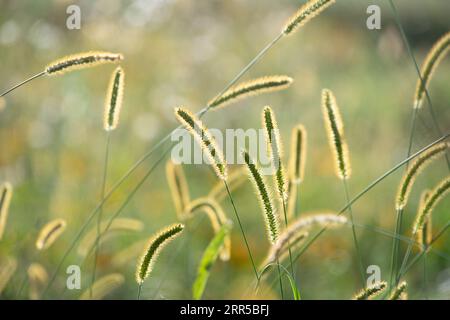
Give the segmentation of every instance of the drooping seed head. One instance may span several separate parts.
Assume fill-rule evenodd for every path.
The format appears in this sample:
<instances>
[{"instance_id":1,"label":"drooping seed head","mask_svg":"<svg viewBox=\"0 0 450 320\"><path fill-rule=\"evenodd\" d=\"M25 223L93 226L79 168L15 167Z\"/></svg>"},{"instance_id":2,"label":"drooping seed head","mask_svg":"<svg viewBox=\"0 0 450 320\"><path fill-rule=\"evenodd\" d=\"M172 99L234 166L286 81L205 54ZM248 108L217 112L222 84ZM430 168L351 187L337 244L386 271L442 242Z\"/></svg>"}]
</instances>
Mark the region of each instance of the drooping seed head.
<instances>
[{"instance_id":1,"label":"drooping seed head","mask_svg":"<svg viewBox=\"0 0 450 320\"><path fill-rule=\"evenodd\" d=\"M283 32L285 35L290 34L297 30L334 3L335 3L335 0L310 0L300 8L287 22L283 28Z\"/></svg>"},{"instance_id":2,"label":"drooping seed head","mask_svg":"<svg viewBox=\"0 0 450 320\"><path fill-rule=\"evenodd\" d=\"M248 170L250 180L253 182L256 191L258 195L259 201L262 209L267 231L267 235L270 243L274 244L278 238L279 232L279 224L278 217L273 207L271 197L269 193L265 182L258 168L255 163L250 157L247 151L243 150L243 156L246 166Z\"/></svg>"},{"instance_id":3,"label":"drooping seed head","mask_svg":"<svg viewBox=\"0 0 450 320\"><path fill-rule=\"evenodd\" d=\"M216 144L214 139L208 130L199 119L196 118L192 113L185 109L181 108L175 108L175 114L177 119L188 131L194 138L201 147L208 157L214 170L219 178L226 181L227 175L227 166L223 155L221 151Z\"/></svg>"},{"instance_id":4,"label":"drooping seed head","mask_svg":"<svg viewBox=\"0 0 450 320\"><path fill-rule=\"evenodd\" d=\"M182 166L178 164L174 164L172 161L168 161L166 165L166 175L169 186L176 211L177 217L181 222L187 218L184 214L189 203L190 199L189 189L185 175Z\"/></svg>"},{"instance_id":5,"label":"drooping seed head","mask_svg":"<svg viewBox=\"0 0 450 320\"><path fill-rule=\"evenodd\" d=\"M64 57L49 64L45 69L46 75L56 75L80 69L96 66L101 64L110 63L116 63L124 59L122 55L123 54L106 52L94 51L71 55Z\"/></svg>"},{"instance_id":6,"label":"drooping seed head","mask_svg":"<svg viewBox=\"0 0 450 320\"><path fill-rule=\"evenodd\" d=\"M336 173L339 178L345 180L350 178L351 174L351 168L348 148L344 134L344 129L342 120L334 94L329 89L324 89L322 92L322 106L325 124L328 134L329 143L334 155Z\"/></svg>"},{"instance_id":7,"label":"drooping seed head","mask_svg":"<svg viewBox=\"0 0 450 320\"><path fill-rule=\"evenodd\" d=\"M263 263L262 264L260 269L264 269L265 266L272 263L276 263L277 261L281 262L287 257L286 253L289 253L290 248L292 252L299 246L308 235L308 232L296 232L298 233L293 233L286 236L282 233L276 243L270 247L269 251Z\"/></svg>"},{"instance_id":8,"label":"drooping seed head","mask_svg":"<svg viewBox=\"0 0 450 320\"><path fill-rule=\"evenodd\" d=\"M412 188L417 177L422 171L426 167L434 160L440 156L445 154L449 146L449 143L440 143L429 149L419 156L409 168L403 177L398 190L396 200L396 210L402 210L406 205L408 201Z\"/></svg>"},{"instance_id":9,"label":"drooping seed head","mask_svg":"<svg viewBox=\"0 0 450 320\"><path fill-rule=\"evenodd\" d=\"M450 191L450 177L445 178L429 195L415 221L413 227L413 234L416 235L419 230L423 229L425 223L430 217L432 212L436 206Z\"/></svg>"},{"instance_id":10,"label":"drooping seed head","mask_svg":"<svg viewBox=\"0 0 450 320\"><path fill-rule=\"evenodd\" d=\"M208 107L211 108L223 107L230 104L238 101L245 98L263 93L281 90L289 87L293 81L293 79L284 75L279 76L268 76L259 78L245 82L229 89L222 94L214 98L208 102Z\"/></svg>"},{"instance_id":11,"label":"drooping seed head","mask_svg":"<svg viewBox=\"0 0 450 320\"><path fill-rule=\"evenodd\" d=\"M39 250L44 250L49 248L55 241L64 231L66 227L66 221L62 219L56 219L47 223L41 230L36 241L36 248Z\"/></svg>"},{"instance_id":12,"label":"drooping seed head","mask_svg":"<svg viewBox=\"0 0 450 320\"><path fill-rule=\"evenodd\" d=\"M430 214L429 216L425 218L424 224L423 228L417 231L417 234L416 239L420 246L420 250L422 251L426 250L432 239L432 215ZM421 218L419 218L426 202L430 195L431 191L432 190L424 190L421 195L417 213L416 218L416 220Z\"/></svg>"},{"instance_id":13,"label":"drooping seed head","mask_svg":"<svg viewBox=\"0 0 450 320\"><path fill-rule=\"evenodd\" d=\"M380 281L362 290L353 297L353 300L369 300L375 297L380 294L386 289L387 285L388 284L384 281Z\"/></svg>"},{"instance_id":14,"label":"drooping seed head","mask_svg":"<svg viewBox=\"0 0 450 320\"><path fill-rule=\"evenodd\" d=\"M193 201L186 207L186 211L185 216L190 217L194 215L196 211L202 210L207 214L213 229L216 234L221 230L222 226L226 225L230 228L232 227L231 220L228 219L219 203L211 198L206 197L202 198L199 198ZM222 248L220 253L220 257L222 261L228 261L230 257L231 249L231 238L229 234L225 236L223 248Z\"/></svg>"},{"instance_id":15,"label":"drooping seed head","mask_svg":"<svg viewBox=\"0 0 450 320\"><path fill-rule=\"evenodd\" d=\"M9 208L12 196L13 189L11 184L7 182L3 183L0 187L0 240L2 239L5 229L9 212Z\"/></svg>"},{"instance_id":16,"label":"drooping seed head","mask_svg":"<svg viewBox=\"0 0 450 320\"><path fill-rule=\"evenodd\" d=\"M292 129L290 145L291 149L290 152L289 171L290 179L294 184L298 184L302 182L304 178L304 170L306 161L307 151L307 132L304 126L301 124Z\"/></svg>"},{"instance_id":17,"label":"drooping seed head","mask_svg":"<svg viewBox=\"0 0 450 320\"><path fill-rule=\"evenodd\" d=\"M146 247L145 248L137 265L136 276L136 280L138 284L142 284L149 275L152 270L154 264L160 252L168 243L182 232L184 228L184 224L173 224L163 229L154 236L150 238Z\"/></svg>"},{"instance_id":18,"label":"drooping seed head","mask_svg":"<svg viewBox=\"0 0 450 320\"><path fill-rule=\"evenodd\" d=\"M104 298L104 297L112 292L119 287L122 286L125 281L125 279L123 275L119 273L114 273L103 276L99 279L79 297L80 300L100 300Z\"/></svg>"},{"instance_id":19,"label":"drooping seed head","mask_svg":"<svg viewBox=\"0 0 450 320\"><path fill-rule=\"evenodd\" d=\"M407 283L404 281L398 285L392 292L389 297L389 300L407 300L407 295L406 291L407 287Z\"/></svg>"},{"instance_id":20,"label":"drooping seed head","mask_svg":"<svg viewBox=\"0 0 450 320\"><path fill-rule=\"evenodd\" d=\"M275 172L274 178L279 197L282 202L287 200L287 184L284 171L282 160L282 156L283 152L281 139L279 130L275 116L272 110L268 105L263 109L262 118L263 125L266 135L266 139L268 146L269 153L272 159L272 165Z\"/></svg>"},{"instance_id":21,"label":"drooping seed head","mask_svg":"<svg viewBox=\"0 0 450 320\"><path fill-rule=\"evenodd\" d=\"M420 109L423 103L427 88L431 80L433 74L442 60L448 53L450 49L450 32L448 32L437 41L427 55L423 64L421 68L421 79L419 78L416 85L416 90L414 96L414 108Z\"/></svg>"},{"instance_id":22,"label":"drooping seed head","mask_svg":"<svg viewBox=\"0 0 450 320\"><path fill-rule=\"evenodd\" d=\"M123 99L124 86L125 74L122 68L119 65L113 73L111 77L107 95L105 103L104 120L104 129L107 131L111 131L117 128L119 120Z\"/></svg>"}]
</instances>

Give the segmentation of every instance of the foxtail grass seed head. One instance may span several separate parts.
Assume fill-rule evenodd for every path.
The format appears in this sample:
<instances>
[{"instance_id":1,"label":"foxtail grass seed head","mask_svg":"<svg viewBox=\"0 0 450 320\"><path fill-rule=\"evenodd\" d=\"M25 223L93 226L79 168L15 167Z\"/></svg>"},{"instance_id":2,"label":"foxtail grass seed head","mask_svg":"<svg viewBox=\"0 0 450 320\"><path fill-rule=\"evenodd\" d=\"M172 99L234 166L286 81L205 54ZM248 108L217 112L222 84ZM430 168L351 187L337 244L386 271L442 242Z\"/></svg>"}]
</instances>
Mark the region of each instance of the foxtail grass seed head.
<instances>
[{"instance_id":1,"label":"foxtail grass seed head","mask_svg":"<svg viewBox=\"0 0 450 320\"><path fill-rule=\"evenodd\" d=\"M100 300L115 290L119 287L122 286L125 281L124 275L117 273L113 273L102 277L93 284L91 288L89 288L80 296L79 300ZM92 292L92 297L91 295Z\"/></svg>"},{"instance_id":2,"label":"foxtail grass seed head","mask_svg":"<svg viewBox=\"0 0 450 320\"><path fill-rule=\"evenodd\" d=\"M287 22L284 27L282 32L287 35L292 33L304 25L331 5L336 2L334 0L310 0L300 8Z\"/></svg>"},{"instance_id":3,"label":"foxtail grass seed head","mask_svg":"<svg viewBox=\"0 0 450 320\"><path fill-rule=\"evenodd\" d=\"M172 200L175 206L176 213L179 220L182 221L186 219L184 215L185 211L187 207L190 202L190 198L189 189L185 175L183 169L181 165L175 164L169 160L166 165L166 175L169 186L171 192ZM223 185L223 183L220 184Z\"/></svg>"},{"instance_id":4,"label":"foxtail grass seed head","mask_svg":"<svg viewBox=\"0 0 450 320\"><path fill-rule=\"evenodd\" d=\"M387 285L388 284L384 281L380 281L371 286L368 287L362 290L353 297L353 300L369 300L375 297L380 294L386 289Z\"/></svg>"},{"instance_id":5,"label":"foxtail grass seed head","mask_svg":"<svg viewBox=\"0 0 450 320\"><path fill-rule=\"evenodd\" d=\"M223 156L222 152L218 147L214 139L208 130L199 119L198 119L190 112L182 108L175 108L175 114L178 120L190 133L201 147L208 157L214 170L219 178L226 181L227 175L227 166Z\"/></svg>"},{"instance_id":6,"label":"foxtail grass seed head","mask_svg":"<svg viewBox=\"0 0 450 320\"><path fill-rule=\"evenodd\" d=\"M123 99L124 86L125 74L123 69L119 65L113 73L111 77L108 92L106 98L105 104L104 125L104 129L107 131L111 131L117 128L119 120Z\"/></svg>"},{"instance_id":7,"label":"foxtail grass seed head","mask_svg":"<svg viewBox=\"0 0 450 320\"><path fill-rule=\"evenodd\" d=\"M294 233L282 233L276 243L270 247L269 252L261 267L262 270L266 265L277 262L277 261L281 262L285 259L285 255L289 250L290 247L293 252L299 246L308 235L308 232L300 232Z\"/></svg>"},{"instance_id":8,"label":"foxtail grass seed head","mask_svg":"<svg viewBox=\"0 0 450 320\"><path fill-rule=\"evenodd\" d=\"M416 241L418 242L420 246L420 250L422 251L426 250L426 249L431 242L432 238L432 215L430 214L429 216L425 218L424 224L423 228L417 231ZM416 219L419 219L420 215L423 210L425 204L430 195L431 191L430 190L426 190L421 193L420 201L417 214Z\"/></svg>"},{"instance_id":9,"label":"foxtail grass seed head","mask_svg":"<svg viewBox=\"0 0 450 320\"><path fill-rule=\"evenodd\" d=\"M192 218L196 211L203 210L207 214L215 234L217 234L224 225L227 225L227 228L231 228L232 224L225 214L222 208L217 201L212 198L203 197L205 198L199 198L191 202L186 209L185 216ZM222 261L228 261L230 257L231 249L231 239L229 234L227 234L224 239L224 244L222 248L221 247L220 257Z\"/></svg>"},{"instance_id":10,"label":"foxtail grass seed head","mask_svg":"<svg viewBox=\"0 0 450 320\"><path fill-rule=\"evenodd\" d=\"M329 89L324 89L322 92L322 105L325 124L328 134L328 138L330 146L334 154L336 173L339 178L345 180L350 178L351 174L351 168L348 148L344 134L344 129L342 120L334 94Z\"/></svg>"},{"instance_id":11,"label":"foxtail grass seed head","mask_svg":"<svg viewBox=\"0 0 450 320\"><path fill-rule=\"evenodd\" d=\"M298 184L302 182L304 178L304 170L306 161L307 151L307 132L304 126L300 124L292 129L290 145L291 149L290 152L289 171L290 179L294 184Z\"/></svg>"},{"instance_id":12,"label":"foxtail grass seed head","mask_svg":"<svg viewBox=\"0 0 450 320\"><path fill-rule=\"evenodd\" d=\"M267 76L248 81L231 88L222 94L216 97L208 102L208 107L210 108L223 107L227 105L231 104L245 98L263 93L281 90L289 87L293 81L293 79L284 75L279 76Z\"/></svg>"},{"instance_id":13,"label":"foxtail grass seed head","mask_svg":"<svg viewBox=\"0 0 450 320\"><path fill-rule=\"evenodd\" d=\"M36 300L40 299L41 294L47 284L48 280L48 274L45 268L41 264L37 263L32 263L28 268L27 272L28 276L29 288L29 296L30 300Z\"/></svg>"},{"instance_id":14,"label":"foxtail grass seed head","mask_svg":"<svg viewBox=\"0 0 450 320\"><path fill-rule=\"evenodd\" d=\"M59 75L68 72L80 69L92 67L102 64L109 63L116 63L123 60L123 54L106 52L94 51L71 55L64 57L49 64L45 69L46 75Z\"/></svg>"},{"instance_id":15,"label":"foxtail grass seed head","mask_svg":"<svg viewBox=\"0 0 450 320\"><path fill-rule=\"evenodd\" d=\"M272 204L271 196L268 191L267 186L258 168L253 160L250 156L247 151L243 151L243 156L246 166L248 170L250 180L253 182L256 191L258 195L259 200L263 213L264 217L269 241L273 244L277 241L279 234L279 224L278 217L276 213Z\"/></svg>"},{"instance_id":16,"label":"foxtail grass seed head","mask_svg":"<svg viewBox=\"0 0 450 320\"><path fill-rule=\"evenodd\" d=\"M275 116L272 110L268 105L263 109L262 120L266 135L266 139L268 144L268 149L270 153L272 160L272 165L275 171L275 183L281 202L287 201L287 182L286 182L284 170L282 162L282 156L283 152L281 139L279 130Z\"/></svg>"},{"instance_id":17,"label":"foxtail grass seed head","mask_svg":"<svg viewBox=\"0 0 450 320\"><path fill-rule=\"evenodd\" d=\"M39 250L44 250L49 248L55 241L64 231L66 227L66 221L62 219L55 219L46 224L41 230L36 241L36 248Z\"/></svg>"},{"instance_id":18,"label":"foxtail grass seed head","mask_svg":"<svg viewBox=\"0 0 450 320\"><path fill-rule=\"evenodd\" d=\"M8 216L9 212L9 208L12 196L13 189L11 184L7 182L3 183L0 187L0 240L2 239L6 226Z\"/></svg>"},{"instance_id":19,"label":"foxtail grass seed head","mask_svg":"<svg viewBox=\"0 0 450 320\"><path fill-rule=\"evenodd\" d=\"M392 292L389 297L389 300L407 300L407 295L406 291L407 287L407 283L404 281L398 285Z\"/></svg>"},{"instance_id":20,"label":"foxtail grass seed head","mask_svg":"<svg viewBox=\"0 0 450 320\"><path fill-rule=\"evenodd\" d=\"M430 217L432 212L438 203L440 201L449 193L450 189L450 177L448 177L442 181L430 194L425 202L421 211L418 215L414 224L413 229L413 234L416 235L418 231L423 229L425 223Z\"/></svg>"},{"instance_id":21,"label":"foxtail grass seed head","mask_svg":"<svg viewBox=\"0 0 450 320\"><path fill-rule=\"evenodd\" d=\"M184 228L184 224L173 224L163 229L149 240L147 245L143 252L139 261L137 265L136 276L136 280L138 284L142 284L149 275L152 270L154 264L160 252L170 241L181 233Z\"/></svg>"},{"instance_id":22,"label":"foxtail grass seed head","mask_svg":"<svg viewBox=\"0 0 450 320\"><path fill-rule=\"evenodd\" d=\"M17 268L18 263L16 259L12 257L5 257L7 258L2 257L0 261L0 295L6 287L11 278L14 274Z\"/></svg>"},{"instance_id":23,"label":"foxtail grass seed head","mask_svg":"<svg viewBox=\"0 0 450 320\"><path fill-rule=\"evenodd\" d=\"M444 155L449 146L449 143L440 143L431 148L426 151L414 161L407 171L403 177L398 190L396 200L396 210L402 210L407 204L412 187L415 181L417 176L421 173L423 169L439 156Z\"/></svg>"},{"instance_id":24,"label":"foxtail grass seed head","mask_svg":"<svg viewBox=\"0 0 450 320\"><path fill-rule=\"evenodd\" d=\"M427 88L435 71L442 60L448 53L450 49L450 32L448 32L437 41L427 55L423 64L421 68L421 74L422 80L419 78L416 85L416 90L414 96L414 108L420 109L423 103Z\"/></svg>"},{"instance_id":25,"label":"foxtail grass seed head","mask_svg":"<svg viewBox=\"0 0 450 320\"><path fill-rule=\"evenodd\" d=\"M288 238L295 234L300 232L309 230L312 226L320 226L330 228L334 228L339 227L346 224L348 220L345 216L339 215L335 213L315 213L311 214L307 214L291 222L288 228L282 233L282 237Z\"/></svg>"}]
</instances>

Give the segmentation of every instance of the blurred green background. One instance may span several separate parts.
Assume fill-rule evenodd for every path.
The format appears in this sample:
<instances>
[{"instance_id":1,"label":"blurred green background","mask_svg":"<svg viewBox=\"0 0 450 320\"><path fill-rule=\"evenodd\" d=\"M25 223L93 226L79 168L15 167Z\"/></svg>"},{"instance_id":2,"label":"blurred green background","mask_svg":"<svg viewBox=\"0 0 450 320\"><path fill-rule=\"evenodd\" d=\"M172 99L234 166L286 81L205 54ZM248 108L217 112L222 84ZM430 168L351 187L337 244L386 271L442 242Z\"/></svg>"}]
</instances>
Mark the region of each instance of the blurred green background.
<instances>
[{"instance_id":1,"label":"blurred green background","mask_svg":"<svg viewBox=\"0 0 450 320\"><path fill-rule=\"evenodd\" d=\"M112 135L108 179L108 189L147 151L175 127L173 108L182 105L197 112L228 83L280 30L285 21L305 1L295 0L250 0L30 1L2 0L0 4L0 92L41 70L46 64L65 55L91 50L121 52L126 57L122 64L127 74L124 101L119 127ZM332 157L326 139L320 107L320 91L325 87L335 91L345 124L353 171L349 185L352 196L404 158L407 151L412 102L417 73L405 47L387 1L338 0L336 4L296 33L279 42L242 80L246 80L265 75L287 74L296 80L288 90L247 99L229 107L210 113L203 119L212 128L259 128L261 107L271 104L277 115L286 149L291 128L298 123L305 124L309 135L305 182L301 186L301 212L339 210L345 203L344 188L334 174ZM8 299L28 298L28 286L17 296L30 262L40 262L51 275L91 211L99 203L106 135L102 127L104 97L113 66L106 65L55 77L41 78L8 95L0 115L0 181L11 181L15 188L5 234L0 243L0 261L11 255L18 260L18 268L0 297ZM303 299L347 299L360 288L350 226L327 232L307 250L297 265L297 279ZM97 277L114 272L122 273L127 281L108 298L134 299L137 287L134 278L136 257L121 266L112 266L111 260L115 253L147 237L176 218L162 163L142 186L120 215L141 220L146 225L142 232L124 233L102 244ZM142 291L142 299L168 299L191 298L191 290L200 256L213 235L207 219L197 218L188 223L186 232L163 252ZM394 204L395 193L403 170L398 170L357 202L353 208L356 222L368 226L357 228L365 265L380 265L382 279L388 279L392 238L374 230L378 227L393 233L395 215ZM406 33L419 64L435 41L450 29L450 2L443 0L396 0L396 4ZM231 261L214 265L204 298L279 298L278 287L265 286L259 295L253 296L253 275L238 227L234 224ZM425 286L423 260L406 275L411 298L450 298L449 237L444 234L427 257ZM247 183L233 194L257 263L263 259L268 249L263 222L251 185ZM429 89L440 126L445 133L450 129L449 59L445 59L435 75ZM434 186L448 174L445 162L440 159L419 178L405 213L404 232L409 237L421 190ZM82 290L64 290L67 265L81 264L82 258L73 249L50 289L48 297L74 299L90 285L93 258L82 265ZM193 199L205 195L218 180L206 165L184 166ZM37 253L34 244L38 232L45 223L53 218L64 218L69 223L65 232L48 251ZM132 189L157 159L158 153L143 164L113 195L105 205L104 216L109 217L118 209ZM420 113L415 135L414 151L438 138L426 103ZM368 30L366 9L371 4L379 4L382 10L382 30ZM81 30L68 30L66 9L71 3L81 7ZM435 211L433 225L436 232L448 222L450 200L444 200ZM234 218L229 201L223 201L223 207L229 217Z\"/></svg>"}]
</instances>

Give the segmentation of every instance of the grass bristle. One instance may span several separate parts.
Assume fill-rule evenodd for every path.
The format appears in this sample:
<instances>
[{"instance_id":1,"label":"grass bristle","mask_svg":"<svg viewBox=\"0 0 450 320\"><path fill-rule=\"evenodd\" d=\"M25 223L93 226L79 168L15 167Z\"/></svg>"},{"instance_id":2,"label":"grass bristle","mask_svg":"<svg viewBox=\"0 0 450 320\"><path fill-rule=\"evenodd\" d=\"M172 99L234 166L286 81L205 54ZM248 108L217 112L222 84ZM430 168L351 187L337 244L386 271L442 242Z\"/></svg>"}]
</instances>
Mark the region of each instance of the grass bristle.
<instances>
[{"instance_id":1,"label":"grass bristle","mask_svg":"<svg viewBox=\"0 0 450 320\"><path fill-rule=\"evenodd\" d=\"M176 213L179 220L182 221L187 218L184 215L184 214L188 205L190 201L190 196L189 189L185 175L182 166L178 164L174 164L173 162L169 160L166 165L166 176L169 186L171 192L172 200L175 206Z\"/></svg>"},{"instance_id":2,"label":"grass bristle","mask_svg":"<svg viewBox=\"0 0 450 320\"><path fill-rule=\"evenodd\" d=\"M184 224L174 224L164 228L160 231L154 236L150 238L146 247L143 252L139 261L137 265L136 276L136 280L138 284L142 284L151 272L154 264L161 250L174 238L182 232L184 228Z\"/></svg>"},{"instance_id":3,"label":"grass bristle","mask_svg":"<svg viewBox=\"0 0 450 320\"><path fill-rule=\"evenodd\" d=\"M191 217L196 211L203 210L207 214L213 229L216 234L217 234L223 225L227 225L231 227L231 222L226 216L222 208L214 199L210 198L200 198L191 202L187 208L185 215ZM222 261L226 261L230 259L231 245L231 239L228 233L224 239L224 245L220 253L220 257Z\"/></svg>"},{"instance_id":4,"label":"grass bristle","mask_svg":"<svg viewBox=\"0 0 450 320\"><path fill-rule=\"evenodd\" d=\"M307 132L304 126L300 124L293 128L291 134L291 138L290 145L291 149L290 151L289 170L289 175L290 179L294 184L298 184L302 182L304 178L304 172L306 160L307 152Z\"/></svg>"},{"instance_id":5,"label":"grass bristle","mask_svg":"<svg viewBox=\"0 0 450 320\"><path fill-rule=\"evenodd\" d=\"M219 178L226 181L227 175L227 166L223 155L221 151L216 144L215 140L207 129L200 120L195 117L191 112L182 108L175 108L175 114L178 120L191 134L194 138L199 144L208 157L214 170Z\"/></svg>"},{"instance_id":6,"label":"grass bristle","mask_svg":"<svg viewBox=\"0 0 450 320\"><path fill-rule=\"evenodd\" d=\"M283 75L278 76L268 76L262 77L242 83L231 88L219 96L216 97L208 102L208 107L211 108L223 107L230 104L238 101L241 99L259 94L264 93L285 89L289 87L293 81L293 79L287 76Z\"/></svg>"},{"instance_id":7,"label":"grass bristle","mask_svg":"<svg viewBox=\"0 0 450 320\"><path fill-rule=\"evenodd\" d=\"M441 143L429 149L417 158L414 162L409 168L403 177L398 189L395 206L397 210L403 209L407 204L412 187L416 178L424 168L428 165L435 159L441 155L445 154L448 148L449 144L447 143Z\"/></svg>"},{"instance_id":8,"label":"grass bristle","mask_svg":"<svg viewBox=\"0 0 450 320\"><path fill-rule=\"evenodd\" d=\"M243 157L249 174L249 178L253 183L259 199L260 205L262 209L267 231L267 235L270 243L274 244L277 240L279 235L279 224L278 217L273 207L271 197L268 191L267 186L258 168L254 162L250 157L247 151L243 151Z\"/></svg>"},{"instance_id":9,"label":"grass bristle","mask_svg":"<svg viewBox=\"0 0 450 320\"><path fill-rule=\"evenodd\" d=\"M2 184L0 188L0 240L2 239L6 226L8 216L9 212L9 208L12 196L13 189L11 184L7 182Z\"/></svg>"},{"instance_id":10,"label":"grass bristle","mask_svg":"<svg viewBox=\"0 0 450 320\"><path fill-rule=\"evenodd\" d=\"M123 275L118 273L114 273L104 276L99 279L89 288L80 296L80 300L102 300L105 296L109 294L122 285L126 281Z\"/></svg>"},{"instance_id":11,"label":"grass bristle","mask_svg":"<svg viewBox=\"0 0 450 320\"><path fill-rule=\"evenodd\" d=\"M45 69L46 75L55 75L80 69L96 66L101 64L110 63L116 63L124 59L122 55L123 54L106 52L95 51L91 51L93 52L88 52L66 56L60 59L50 63Z\"/></svg>"},{"instance_id":12,"label":"grass bristle","mask_svg":"<svg viewBox=\"0 0 450 320\"><path fill-rule=\"evenodd\" d=\"M450 190L450 177L445 178L429 195L417 217L414 223L413 228L413 234L417 234L418 231L423 229L425 222L430 218L431 214L435 207L438 203L440 201L447 195Z\"/></svg>"},{"instance_id":13,"label":"grass bristle","mask_svg":"<svg viewBox=\"0 0 450 320\"><path fill-rule=\"evenodd\" d=\"M268 105L263 109L262 118L263 126L265 130L266 136L266 140L268 144L268 148L270 155L272 159L272 165L275 172L275 176L274 176L276 188L281 202L287 201L287 184L286 180L282 161L283 151L281 139L279 130L275 116L272 110Z\"/></svg>"},{"instance_id":14,"label":"grass bristle","mask_svg":"<svg viewBox=\"0 0 450 320\"><path fill-rule=\"evenodd\" d=\"M124 88L125 74L122 68L120 66L116 68L111 77L107 94L105 103L104 122L104 129L107 131L111 131L117 128L119 120L123 99Z\"/></svg>"},{"instance_id":15,"label":"grass bristle","mask_svg":"<svg viewBox=\"0 0 450 320\"><path fill-rule=\"evenodd\" d=\"M44 250L49 248L55 241L64 231L66 227L66 221L62 219L55 219L46 224L41 230L36 241L36 248L39 250Z\"/></svg>"},{"instance_id":16,"label":"grass bristle","mask_svg":"<svg viewBox=\"0 0 450 320\"><path fill-rule=\"evenodd\" d=\"M325 126L327 130L329 143L334 155L336 174L340 179L349 179L351 175L351 170L348 147L346 141L344 134L344 129L342 120L334 94L329 89L324 89L322 92L322 106L325 123Z\"/></svg>"},{"instance_id":17,"label":"grass bristle","mask_svg":"<svg viewBox=\"0 0 450 320\"><path fill-rule=\"evenodd\" d=\"M389 297L389 300L407 300L407 296L408 298L406 291L407 287L407 283L404 281L398 285L392 292Z\"/></svg>"},{"instance_id":18,"label":"grass bristle","mask_svg":"<svg viewBox=\"0 0 450 320\"><path fill-rule=\"evenodd\" d=\"M380 281L362 290L353 297L353 300L369 300L377 296L383 292L386 288L388 284L384 281Z\"/></svg>"},{"instance_id":19,"label":"grass bristle","mask_svg":"<svg viewBox=\"0 0 450 320\"><path fill-rule=\"evenodd\" d=\"M297 30L323 11L334 3L335 3L335 0L310 0L299 9L288 21L285 25L282 32L287 35L292 33Z\"/></svg>"},{"instance_id":20,"label":"grass bristle","mask_svg":"<svg viewBox=\"0 0 450 320\"><path fill-rule=\"evenodd\" d=\"M421 74L422 80L419 78L416 85L416 90L414 96L414 108L420 109L423 103L424 98L426 95L426 90L429 84L434 73L442 59L446 56L450 49L450 32L448 32L437 41L427 55L421 68Z\"/></svg>"}]
</instances>

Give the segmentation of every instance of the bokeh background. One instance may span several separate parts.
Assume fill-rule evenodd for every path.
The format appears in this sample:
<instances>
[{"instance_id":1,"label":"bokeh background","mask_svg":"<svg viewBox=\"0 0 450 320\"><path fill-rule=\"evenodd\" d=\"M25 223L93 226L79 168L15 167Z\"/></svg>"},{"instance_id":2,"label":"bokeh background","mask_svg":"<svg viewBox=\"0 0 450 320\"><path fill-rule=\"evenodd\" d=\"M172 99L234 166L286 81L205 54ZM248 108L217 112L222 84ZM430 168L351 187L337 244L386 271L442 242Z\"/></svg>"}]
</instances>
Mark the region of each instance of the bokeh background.
<instances>
[{"instance_id":1,"label":"bokeh background","mask_svg":"<svg viewBox=\"0 0 450 320\"><path fill-rule=\"evenodd\" d=\"M112 135L107 186L111 187L141 156L175 127L173 108L182 105L197 112L228 83L280 30L285 20L305 1L295 0L231 0L41 1L1 0L0 8L0 92L42 69L47 63L64 55L91 50L121 52L126 57L122 64L127 74L124 103L119 127ZM207 115L204 119L209 128L259 128L262 106L271 105L277 114L285 145L294 124L303 123L309 132L309 146L305 180L301 187L301 212L338 210L346 203L343 185L335 176L320 109L320 92L325 86L335 91L345 124L353 171L349 185L352 196L406 156L413 96L417 75L387 1L338 0L336 4L295 34L279 42L242 80L273 74L287 74L296 80L288 90L251 98ZM104 97L113 66L107 65L55 77L41 78L8 95L0 112L0 181L9 181L15 186L5 235L0 243L0 261L13 256L18 262L17 270L1 294L4 299L28 298L28 284L18 296L30 263L39 262L51 275L80 228L99 201L106 136L102 126ZM107 298L135 299L137 287L134 278L136 257L131 257L121 265L113 265L111 261L118 252L148 237L163 226L177 221L162 162L123 210L120 216L142 220L145 227L141 232L121 233L103 243L98 269L98 277L114 272L122 273L127 281ZM297 280L303 299L348 299L360 288L350 226L325 233L303 254L297 265ZM191 298L191 289L200 257L213 234L207 220L199 217L189 222L186 232L163 252L142 291L142 299L170 299ZM357 228L365 265L379 265L384 280L388 275L392 239L375 228L393 232L395 215L394 198L402 173L400 169L359 200L353 207ZM231 261L214 265L204 298L279 298L278 287L264 284L259 295L253 295L254 278L238 227L234 224ZM450 2L443 0L396 0L396 4L413 52L420 64L433 42L450 29ZM410 297L448 299L450 295L449 237L444 234L427 256L425 270L423 259L407 275ZM250 183L246 183L233 194L255 258L260 262L269 250L260 210ZM76 299L90 284L92 268L92 256L83 263L75 248L67 258L49 291L48 298ZM449 71L450 59L445 59L435 75L429 89L440 126L445 133L449 129L450 111ZM404 234L408 236L422 190L433 186L449 174L445 162L440 159L419 178L405 213ZM218 180L207 166L184 166L192 198L206 195ZM105 205L104 217L108 218L118 209L136 184L158 158L151 157L117 190ZM66 231L47 252L36 252L34 242L41 227L53 218L65 218L68 224ZM427 104L420 113L413 147L415 151L438 137ZM64 290L67 265L82 265L82 290ZM366 9L371 4L379 4L382 10L382 30L368 30ZM435 232L448 222L450 200L444 200L434 212L433 224ZM66 9L71 3L81 7L81 30L68 30ZM222 202L225 212L233 219L232 208L227 200Z\"/></svg>"}]
</instances>

